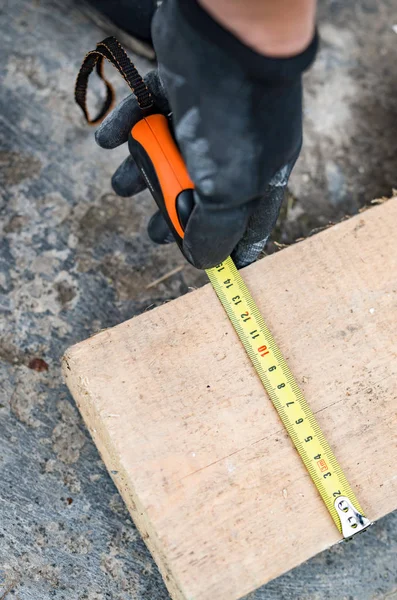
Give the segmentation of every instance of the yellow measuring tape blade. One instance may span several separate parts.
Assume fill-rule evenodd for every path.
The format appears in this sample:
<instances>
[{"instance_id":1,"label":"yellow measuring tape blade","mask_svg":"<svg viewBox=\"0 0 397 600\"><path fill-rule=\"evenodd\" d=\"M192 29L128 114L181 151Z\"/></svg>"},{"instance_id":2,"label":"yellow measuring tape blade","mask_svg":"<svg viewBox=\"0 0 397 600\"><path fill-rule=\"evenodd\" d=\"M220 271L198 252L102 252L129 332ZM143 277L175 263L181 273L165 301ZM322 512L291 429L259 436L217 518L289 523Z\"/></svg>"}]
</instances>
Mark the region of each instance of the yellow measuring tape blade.
<instances>
[{"instance_id":1,"label":"yellow measuring tape blade","mask_svg":"<svg viewBox=\"0 0 397 600\"><path fill-rule=\"evenodd\" d=\"M209 278L264 386L326 506L340 532L347 538L364 529L372 523L363 516L363 511L341 468L336 459L299 387L244 282L230 256L225 261L213 268L206 271Z\"/></svg>"}]
</instances>

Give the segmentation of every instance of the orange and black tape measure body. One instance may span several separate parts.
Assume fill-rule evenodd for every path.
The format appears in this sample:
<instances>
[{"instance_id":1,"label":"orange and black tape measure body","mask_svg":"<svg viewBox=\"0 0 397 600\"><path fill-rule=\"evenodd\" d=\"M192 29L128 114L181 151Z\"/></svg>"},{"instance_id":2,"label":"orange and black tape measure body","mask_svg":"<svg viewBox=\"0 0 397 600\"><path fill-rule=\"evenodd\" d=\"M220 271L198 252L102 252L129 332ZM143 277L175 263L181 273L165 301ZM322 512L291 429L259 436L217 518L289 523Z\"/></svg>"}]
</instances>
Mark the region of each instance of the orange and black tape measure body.
<instances>
[{"instance_id":1,"label":"orange and black tape measure body","mask_svg":"<svg viewBox=\"0 0 397 600\"><path fill-rule=\"evenodd\" d=\"M185 225L194 206L194 200L193 193L194 185L190 178L182 157L171 134L167 118L160 114L154 114L144 118L133 127L129 139L129 149L143 176L178 245L182 247Z\"/></svg>"}]
</instances>

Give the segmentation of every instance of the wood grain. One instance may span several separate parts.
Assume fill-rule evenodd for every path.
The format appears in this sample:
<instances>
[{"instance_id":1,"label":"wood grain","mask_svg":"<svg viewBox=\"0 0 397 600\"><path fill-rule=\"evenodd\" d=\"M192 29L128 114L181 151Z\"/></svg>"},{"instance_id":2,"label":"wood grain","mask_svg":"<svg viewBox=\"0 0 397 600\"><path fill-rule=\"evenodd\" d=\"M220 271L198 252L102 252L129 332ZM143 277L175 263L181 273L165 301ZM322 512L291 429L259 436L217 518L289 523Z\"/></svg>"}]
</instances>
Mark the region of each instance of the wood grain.
<instances>
[{"instance_id":1,"label":"wood grain","mask_svg":"<svg viewBox=\"0 0 397 600\"><path fill-rule=\"evenodd\" d=\"M171 595L175 600L236 600L340 540L340 536L306 472L210 285L104 332L67 350L64 362L64 377L104 460L139 529L160 568ZM244 278L299 383L368 517L374 520L397 508L397 245L395 239L397 200L392 200L242 270Z\"/></svg>"}]
</instances>

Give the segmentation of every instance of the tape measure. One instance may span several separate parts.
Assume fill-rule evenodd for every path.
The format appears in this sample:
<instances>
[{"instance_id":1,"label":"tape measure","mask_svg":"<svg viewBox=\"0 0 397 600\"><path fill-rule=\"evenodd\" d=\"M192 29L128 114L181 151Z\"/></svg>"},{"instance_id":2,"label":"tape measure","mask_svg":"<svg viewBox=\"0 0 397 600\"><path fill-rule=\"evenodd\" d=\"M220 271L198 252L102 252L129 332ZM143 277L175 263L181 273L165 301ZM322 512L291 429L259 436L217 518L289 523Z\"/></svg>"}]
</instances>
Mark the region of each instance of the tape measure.
<instances>
[{"instance_id":1,"label":"tape measure","mask_svg":"<svg viewBox=\"0 0 397 600\"><path fill-rule=\"evenodd\" d=\"M226 312L285 427L338 529L346 539L368 527L371 523L366 517L337 460L322 432L314 416L272 335L265 323L252 297L230 256L224 261L206 272Z\"/></svg>"},{"instance_id":2,"label":"tape measure","mask_svg":"<svg viewBox=\"0 0 397 600\"><path fill-rule=\"evenodd\" d=\"M344 538L349 538L368 527L371 523L365 516L318 424L278 347L233 262L230 257L214 268L207 270L208 276L263 384L336 525ZM113 88L103 75L103 58L112 63L123 76L135 95L142 112L142 119L133 126L128 140L130 152L139 168L178 245L183 252L184 230L194 206L194 185L190 178L182 157L171 133L168 119L163 115L154 113L154 102L150 91L116 38L110 37L99 43L95 49L86 55L76 81L75 98L89 124L97 123L104 117L111 105L114 97ZM87 80L94 69L106 85L107 95L102 109L94 119L90 119L86 104Z\"/></svg>"}]
</instances>

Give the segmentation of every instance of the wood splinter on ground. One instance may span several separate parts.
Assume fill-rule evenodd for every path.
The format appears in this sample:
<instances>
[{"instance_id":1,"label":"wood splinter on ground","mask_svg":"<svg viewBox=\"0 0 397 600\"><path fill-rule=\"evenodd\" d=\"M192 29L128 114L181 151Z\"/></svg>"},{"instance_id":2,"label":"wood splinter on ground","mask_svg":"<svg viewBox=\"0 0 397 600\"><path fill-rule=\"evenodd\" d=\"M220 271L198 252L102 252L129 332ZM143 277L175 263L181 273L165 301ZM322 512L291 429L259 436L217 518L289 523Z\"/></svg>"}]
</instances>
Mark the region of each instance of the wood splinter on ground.
<instances>
[{"instance_id":1,"label":"wood splinter on ground","mask_svg":"<svg viewBox=\"0 0 397 600\"><path fill-rule=\"evenodd\" d=\"M236 600L339 541L339 534L280 421L210 284L203 288L103 332L67 350L64 363L64 376L105 463L135 522L158 565L173 600ZM266 258L241 272L262 314L282 350L362 506L372 521L397 508L397 245L395 239L397 199L392 199L317 235Z\"/></svg>"},{"instance_id":2,"label":"wood splinter on ground","mask_svg":"<svg viewBox=\"0 0 397 600\"><path fill-rule=\"evenodd\" d=\"M180 272L185 268L185 265L181 265L173 269L157 279L152 282L148 285L147 284L146 289L149 289L158 285L158 284L163 282L167 280L167 279Z\"/></svg>"}]
</instances>

